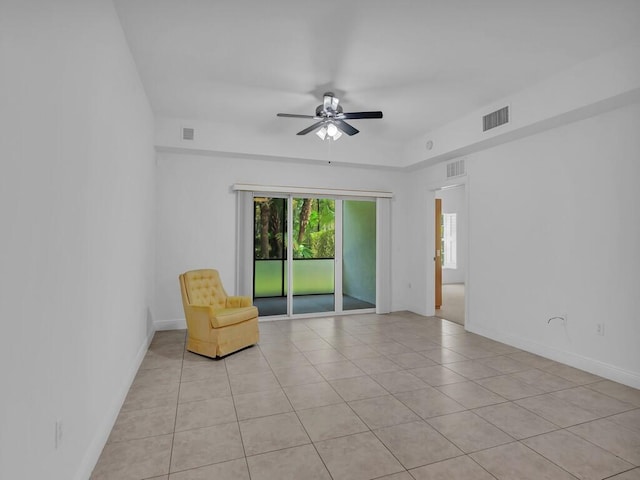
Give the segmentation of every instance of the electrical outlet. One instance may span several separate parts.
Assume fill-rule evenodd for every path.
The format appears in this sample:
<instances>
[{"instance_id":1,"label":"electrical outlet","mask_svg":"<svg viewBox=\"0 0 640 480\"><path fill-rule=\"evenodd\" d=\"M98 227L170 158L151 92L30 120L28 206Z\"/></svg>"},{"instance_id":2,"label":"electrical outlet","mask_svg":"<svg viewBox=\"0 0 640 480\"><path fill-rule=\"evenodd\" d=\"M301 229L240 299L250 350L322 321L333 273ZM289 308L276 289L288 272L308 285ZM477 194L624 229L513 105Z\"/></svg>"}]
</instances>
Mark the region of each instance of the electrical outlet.
<instances>
[{"instance_id":1,"label":"electrical outlet","mask_svg":"<svg viewBox=\"0 0 640 480\"><path fill-rule=\"evenodd\" d=\"M597 323L596 326L596 334L602 336L604 336L604 324L602 323Z\"/></svg>"},{"instance_id":2,"label":"electrical outlet","mask_svg":"<svg viewBox=\"0 0 640 480\"><path fill-rule=\"evenodd\" d=\"M54 444L56 449L57 449L61 446L63 437L63 427L62 420L58 419L55 422L55 439Z\"/></svg>"}]
</instances>

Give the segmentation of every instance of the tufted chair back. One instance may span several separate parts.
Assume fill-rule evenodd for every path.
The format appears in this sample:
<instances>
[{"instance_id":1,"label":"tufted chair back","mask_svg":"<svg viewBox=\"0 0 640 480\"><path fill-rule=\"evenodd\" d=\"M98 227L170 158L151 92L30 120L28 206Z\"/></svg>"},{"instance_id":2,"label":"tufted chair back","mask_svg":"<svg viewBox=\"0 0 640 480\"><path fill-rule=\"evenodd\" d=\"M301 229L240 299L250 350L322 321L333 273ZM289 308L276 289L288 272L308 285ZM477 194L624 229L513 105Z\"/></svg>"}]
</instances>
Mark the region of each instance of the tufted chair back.
<instances>
[{"instance_id":1,"label":"tufted chair back","mask_svg":"<svg viewBox=\"0 0 640 480\"><path fill-rule=\"evenodd\" d=\"M215 308L223 308L226 306L227 294L223 287L217 270L211 269L203 269L199 270L195 270L184 273L184 293L189 304L194 305L209 305Z\"/></svg>"}]
</instances>

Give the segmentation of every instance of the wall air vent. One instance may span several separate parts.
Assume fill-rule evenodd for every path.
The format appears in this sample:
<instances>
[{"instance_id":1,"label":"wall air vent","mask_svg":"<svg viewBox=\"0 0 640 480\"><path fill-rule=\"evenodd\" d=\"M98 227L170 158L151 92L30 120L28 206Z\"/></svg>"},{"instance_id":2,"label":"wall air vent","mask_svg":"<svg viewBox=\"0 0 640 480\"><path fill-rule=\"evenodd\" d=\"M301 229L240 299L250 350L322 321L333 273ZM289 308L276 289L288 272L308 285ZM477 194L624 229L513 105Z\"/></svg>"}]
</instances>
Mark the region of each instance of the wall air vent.
<instances>
[{"instance_id":1,"label":"wall air vent","mask_svg":"<svg viewBox=\"0 0 640 480\"><path fill-rule=\"evenodd\" d=\"M509 107L505 105L505 107L484 116L483 117L483 131L485 132L489 130L509 122Z\"/></svg>"},{"instance_id":2,"label":"wall air vent","mask_svg":"<svg viewBox=\"0 0 640 480\"><path fill-rule=\"evenodd\" d=\"M446 178L456 177L465 174L465 160L461 159L451 163L447 164L447 169Z\"/></svg>"},{"instance_id":3,"label":"wall air vent","mask_svg":"<svg viewBox=\"0 0 640 480\"><path fill-rule=\"evenodd\" d=\"M182 139L185 140L194 140L194 128L191 128L185 127L183 128L182 129Z\"/></svg>"}]
</instances>

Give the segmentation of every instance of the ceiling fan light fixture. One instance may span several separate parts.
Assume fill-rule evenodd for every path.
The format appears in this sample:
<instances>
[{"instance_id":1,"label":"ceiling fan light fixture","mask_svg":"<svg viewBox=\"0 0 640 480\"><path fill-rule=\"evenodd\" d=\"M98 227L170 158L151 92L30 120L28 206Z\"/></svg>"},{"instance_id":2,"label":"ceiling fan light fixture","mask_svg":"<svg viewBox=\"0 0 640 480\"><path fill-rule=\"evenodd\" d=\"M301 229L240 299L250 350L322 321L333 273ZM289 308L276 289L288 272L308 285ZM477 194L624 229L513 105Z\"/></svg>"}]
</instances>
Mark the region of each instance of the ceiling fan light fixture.
<instances>
[{"instance_id":1,"label":"ceiling fan light fixture","mask_svg":"<svg viewBox=\"0 0 640 480\"><path fill-rule=\"evenodd\" d=\"M325 140L325 139L327 136L328 130L327 126L323 126L323 127L319 129L316 133L316 134L321 140Z\"/></svg>"},{"instance_id":2,"label":"ceiling fan light fixture","mask_svg":"<svg viewBox=\"0 0 640 480\"><path fill-rule=\"evenodd\" d=\"M338 140L342 135L342 133L338 127L333 123L327 123L321 127L317 132L316 130L316 134L322 141L328 138L334 141Z\"/></svg>"}]
</instances>

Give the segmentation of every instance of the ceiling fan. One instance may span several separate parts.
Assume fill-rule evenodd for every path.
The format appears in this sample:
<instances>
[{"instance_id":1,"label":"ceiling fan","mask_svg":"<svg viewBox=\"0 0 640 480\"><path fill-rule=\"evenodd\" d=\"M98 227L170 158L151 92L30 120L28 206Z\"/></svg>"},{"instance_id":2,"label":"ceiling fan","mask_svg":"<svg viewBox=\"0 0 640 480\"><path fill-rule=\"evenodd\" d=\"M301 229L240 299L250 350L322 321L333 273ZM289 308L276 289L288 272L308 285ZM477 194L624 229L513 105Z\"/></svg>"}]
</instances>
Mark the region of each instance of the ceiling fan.
<instances>
[{"instance_id":1,"label":"ceiling fan","mask_svg":"<svg viewBox=\"0 0 640 480\"><path fill-rule=\"evenodd\" d=\"M315 119L319 121L299 132L296 135L305 135L310 132L319 128L316 134L323 140L328 137L337 140L344 133L350 136L357 134L360 131L348 123L344 120L359 119L382 118L384 114L380 111L355 112L343 113L343 108L339 103L339 99L331 92L326 92L323 97L323 103L316 108L315 115L306 115L279 113L276 115L282 117Z\"/></svg>"}]
</instances>

